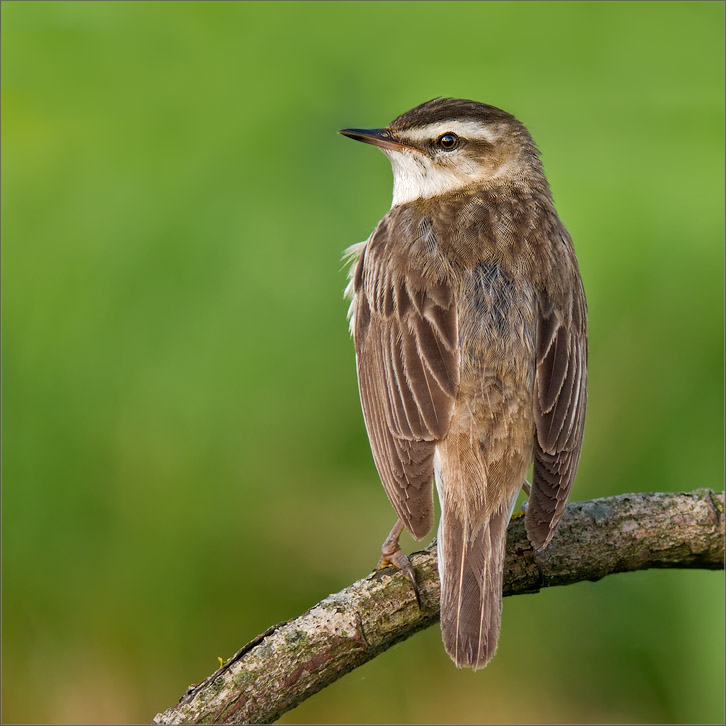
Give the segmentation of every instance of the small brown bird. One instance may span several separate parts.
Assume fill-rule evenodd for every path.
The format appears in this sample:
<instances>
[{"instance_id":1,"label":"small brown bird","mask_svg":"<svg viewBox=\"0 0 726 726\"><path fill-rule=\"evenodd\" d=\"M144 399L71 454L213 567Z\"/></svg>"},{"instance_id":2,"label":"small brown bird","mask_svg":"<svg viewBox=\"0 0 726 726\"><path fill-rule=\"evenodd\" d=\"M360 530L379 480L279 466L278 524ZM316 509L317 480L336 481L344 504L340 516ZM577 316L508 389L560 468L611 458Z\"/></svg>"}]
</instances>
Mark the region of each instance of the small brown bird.
<instances>
[{"instance_id":1,"label":"small brown bird","mask_svg":"<svg viewBox=\"0 0 726 726\"><path fill-rule=\"evenodd\" d=\"M510 114L492 106L468 100L436 98L398 117L385 129L342 129L341 134L379 147L391 161L394 176L393 205L366 242L351 246L350 314L362 408L375 463L398 520L382 548L381 565L394 563L414 581L413 569L397 543L404 525L417 540L424 537L433 525L433 481L434 477L442 509L437 542L441 590L441 623L444 645L457 666L484 667L495 653L500 629L506 530L519 492L534 458L533 478L525 522L528 536L536 551L548 546L563 512L579 460L585 415L587 346L585 297L571 238L557 215L536 146L526 128Z\"/></svg>"}]
</instances>

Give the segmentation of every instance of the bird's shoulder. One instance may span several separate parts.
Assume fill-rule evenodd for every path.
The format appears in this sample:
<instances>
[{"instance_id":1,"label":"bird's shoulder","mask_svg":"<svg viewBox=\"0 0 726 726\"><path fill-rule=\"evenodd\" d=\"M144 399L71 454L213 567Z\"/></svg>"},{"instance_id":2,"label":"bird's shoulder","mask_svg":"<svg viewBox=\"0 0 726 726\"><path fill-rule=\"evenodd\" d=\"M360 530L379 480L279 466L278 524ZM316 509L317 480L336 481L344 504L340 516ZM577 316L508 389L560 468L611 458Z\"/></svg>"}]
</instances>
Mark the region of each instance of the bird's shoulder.
<instances>
[{"instance_id":1,"label":"bird's shoulder","mask_svg":"<svg viewBox=\"0 0 726 726\"><path fill-rule=\"evenodd\" d=\"M414 284L444 283L454 281L481 267L495 268L514 282L522 282L560 297L579 275L575 253L569 233L557 214L548 189L509 185L477 188L396 205L382 218L364 245L358 246L352 269L353 291L358 292L366 279L380 285L381 273L388 280L404 277Z\"/></svg>"}]
</instances>

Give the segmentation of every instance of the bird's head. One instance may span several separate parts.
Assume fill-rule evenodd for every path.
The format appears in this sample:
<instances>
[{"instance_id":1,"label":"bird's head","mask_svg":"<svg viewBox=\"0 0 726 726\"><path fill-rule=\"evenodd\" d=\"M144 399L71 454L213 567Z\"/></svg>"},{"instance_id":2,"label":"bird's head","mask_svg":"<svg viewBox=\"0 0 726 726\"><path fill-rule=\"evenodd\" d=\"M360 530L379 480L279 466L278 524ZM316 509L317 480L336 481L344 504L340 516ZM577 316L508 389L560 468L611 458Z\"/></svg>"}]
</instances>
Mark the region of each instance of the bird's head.
<instances>
[{"instance_id":1,"label":"bird's head","mask_svg":"<svg viewBox=\"0 0 726 726\"><path fill-rule=\"evenodd\" d=\"M525 127L511 115L495 107L473 101L448 98L435 98L401 115L385 128L369 129L343 129L339 133L354 139L377 146L386 154L391 162L394 176L393 206L422 198L430 198L463 189L505 181L525 180L543 176L536 146Z\"/></svg>"}]
</instances>

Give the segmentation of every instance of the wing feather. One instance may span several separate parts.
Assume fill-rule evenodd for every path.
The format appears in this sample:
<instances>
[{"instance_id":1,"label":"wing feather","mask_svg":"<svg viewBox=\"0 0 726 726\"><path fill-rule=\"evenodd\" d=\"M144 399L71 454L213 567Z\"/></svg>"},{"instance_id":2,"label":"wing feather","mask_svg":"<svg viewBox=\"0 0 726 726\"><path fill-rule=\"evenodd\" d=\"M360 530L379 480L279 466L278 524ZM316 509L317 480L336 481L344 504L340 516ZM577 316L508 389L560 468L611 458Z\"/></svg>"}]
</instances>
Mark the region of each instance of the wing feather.
<instances>
[{"instance_id":1,"label":"wing feather","mask_svg":"<svg viewBox=\"0 0 726 726\"><path fill-rule=\"evenodd\" d=\"M426 535L433 523L433 458L436 444L448 431L459 379L458 325L453 295L444 279L426 281L418 274L406 275L405 269L390 264L390 247L379 242L371 252L372 237L358 262L354 277L354 335L359 386L364 417L376 466L390 500L409 531L418 539Z\"/></svg>"},{"instance_id":2,"label":"wing feather","mask_svg":"<svg viewBox=\"0 0 726 726\"><path fill-rule=\"evenodd\" d=\"M586 305L582 288L579 284L563 305L557 307L547 294L540 298L534 406L535 426L534 468L531 497L526 519L526 525L529 538L537 549L543 549L551 539L563 512L574 478L581 450L586 404L587 365Z\"/></svg>"}]
</instances>

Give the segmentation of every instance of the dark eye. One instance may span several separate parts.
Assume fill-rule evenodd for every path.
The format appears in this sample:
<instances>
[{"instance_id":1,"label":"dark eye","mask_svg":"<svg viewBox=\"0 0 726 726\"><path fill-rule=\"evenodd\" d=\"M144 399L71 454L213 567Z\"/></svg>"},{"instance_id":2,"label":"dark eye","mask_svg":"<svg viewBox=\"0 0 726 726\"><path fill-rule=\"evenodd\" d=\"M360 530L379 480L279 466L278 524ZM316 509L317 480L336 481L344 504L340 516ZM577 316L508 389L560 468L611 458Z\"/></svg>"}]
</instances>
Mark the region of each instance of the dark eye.
<instances>
[{"instance_id":1,"label":"dark eye","mask_svg":"<svg viewBox=\"0 0 726 726\"><path fill-rule=\"evenodd\" d=\"M450 151L456 148L459 142L459 138L456 134L452 133L447 133L438 138L437 143L438 147L446 151Z\"/></svg>"}]
</instances>

